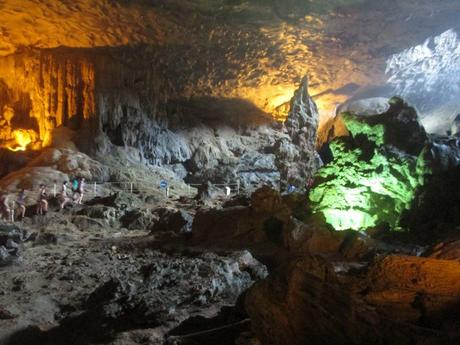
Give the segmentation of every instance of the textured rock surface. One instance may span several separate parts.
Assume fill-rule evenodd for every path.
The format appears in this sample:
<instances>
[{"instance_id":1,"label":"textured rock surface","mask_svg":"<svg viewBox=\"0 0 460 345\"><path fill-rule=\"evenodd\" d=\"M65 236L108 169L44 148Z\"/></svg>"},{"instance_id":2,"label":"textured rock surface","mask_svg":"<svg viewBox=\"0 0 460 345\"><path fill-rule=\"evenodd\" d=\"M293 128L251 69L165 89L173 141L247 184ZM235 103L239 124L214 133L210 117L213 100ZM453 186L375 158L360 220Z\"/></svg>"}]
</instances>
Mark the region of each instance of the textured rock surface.
<instances>
[{"instance_id":1,"label":"textured rock surface","mask_svg":"<svg viewBox=\"0 0 460 345\"><path fill-rule=\"evenodd\" d=\"M425 252L424 255L425 256L432 258L444 260L453 260L460 261L460 240L453 240L439 243L434 245Z\"/></svg>"},{"instance_id":2,"label":"textured rock surface","mask_svg":"<svg viewBox=\"0 0 460 345\"><path fill-rule=\"evenodd\" d=\"M271 345L329 344L354 344L379 343L374 328L378 323L378 319L374 313L357 303L343 290L337 285L336 278L332 267L318 257L299 259L280 269L266 280L256 283L248 292L245 299L245 305L252 322L252 329L263 344Z\"/></svg>"},{"instance_id":3,"label":"textured rock surface","mask_svg":"<svg viewBox=\"0 0 460 345\"><path fill-rule=\"evenodd\" d=\"M214 183L235 183L238 178L246 186L263 183L277 185L280 178L280 164L294 163L292 175L309 176L315 167L312 157L318 120L316 108L308 93L305 80L292 104L291 119L287 126L289 135L263 111L247 101L207 94L206 88L194 88L194 94L188 94L187 85L196 83L196 76L183 74L165 65L163 54L177 54L162 47L159 52L148 47L87 50L62 48L48 51L30 51L7 57L0 76L4 74L5 92L1 98L4 106L13 110L12 123L5 125L11 132L5 132L4 145L13 137L13 128L35 131L37 138L29 146L39 147L50 145L64 152L75 151L74 141L81 150L100 159L121 148L132 151L130 159L152 166L162 166L174 173L178 179L186 178L196 184L208 180ZM95 165L76 154L72 162L59 161L59 152L50 149L31 165L56 165L64 173L79 173L77 165ZM61 124L75 131L61 129L53 130ZM107 172L98 172L98 179L103 179ZM286 152L277 150L279 140ZM300 159L305 159L305 164L298 167ZM171 79L177 72L181 78ZM83 171L90 178L94 173ZM62 163L73 167L61 167ZM22 78L12 78L18 74Z\"/></svg>"},{"instance_id":4,"label":"textured rock surface","mask_svg":"<svg viewBox=\"0 0 460 345\"><path fill-rule=\"evenodd\" d=\"M263 344L287 344L291 345L326 344L452 344L458 336L458 263L445 261L412 257L386 257L371 267L366 280L359 291L339 282L332 268L328 263L317 257L308 257L295 260L273 272L268 278L255 284L246 294L245 306L251 318L253 330Z\"/></svg>"},{"instance_id":5,"label":"textured rock surface","mask_svg":"<svg viewBox=\"0 0 460 345\"><path fill-rule=\"evenodd\" d=\"M169 231L179 233L189 233L191 230L193 218L189 213L184 210L166 209L162 208L154 211L154 213L158 220L149 227L153 233L160 231Z\"/></svg>"},{"instance_id":6,"label":"textured rock surface","mask_svg":"<svg viewBox=\"0 0 460 345\"><path fill-rule=\"evenodd\" d=\"M139 0L114 2L90 0L66 1L7 0L2 3L0 34L0 55L8 55L23 47L54 48L59 46L80 47L113 47L144 44L160 47L169 45L171 50L180 52L172 64L179 65L189 62L193 70L200 69L198 82L188 87L188 91L194 93L194 88L202 86L228 97L242 97L253 100L257 105L271 110L288 101L299 77L308 72L322 108L331 111L355 89L367 84L383 81L386 58L393 53L422 42L434 32L441 32L457 25L458 1L446 0L435 4L427 0L412 2L401 0L386 0L379 2L364 2L357 0L337 1L288 1L272 0L264 2L253 0L243 2L183 0L175 0L148 2ZM361 30L356 23L360 23L367 29Z\"/></svg>"},{"instance_id":7,"label":"textured rock surface","mask_svg":"<svg viewBox=\"0 0 460 345\"><path fill-rule=\"evenodd\" d=\"M428 38L424 43L408 49L400 53L393 55L387 62L386 72L388 76L388 82L393 88L395 93L404 97L404 98L417 105L420 110L425 113L437 108L445 104L459 105L454 95L458 90L460 67L460 50L459 45L460 41L458 37L457 29L451 29L437 36ZM445 116L438 116L439 126L445 130L448 130L448 123L454 119L456 113L449 114L439 114Z\"/></svg>"},{"instance_id":8,"label":"textured rock surface","mask_svg":"<svg viewBox=\"0 0 460 345\"><path fill-rule=\"evenodd\" d=\"M219 255L208 252L186 252L169 250L167 254L144 247L152 238L138 235L147 233L119 229L119 224L108 225L104 220L107 208L89 207L78 217L100 222L99 226L74 225L74 215L50 212L46 229L39 230L39 235L35 241L28 241L21 244L21 257L3 272L10 278L0 281L0 324L0 343L5 344L81 344L96 343L117 344L122 342L141 343L147 339L150 344L164 343L168 337L168 332L180 325L185 320L201 316L205 321L218 315L221 307L235 304L237 297L256 280L264 278L267 274L267 269L247 251L235 252ZM0 239L0 255L4 255L2 243ZM8 234L15 227L9 226Z\"/></svg>"},{"instance_id":9,"label":"textured rock surface","mask_svg":"<svg viewBox=\"0 0 460 345\"><path fill-rule=\"evenodd\" d=\"M288 117L284 124L290 139L291 140L281 139L275 144L276 154L276 163L280 170L281 184L281 190L286 191L291 184L301 191L305 190L308 182L319 167L320 163L319 159L316 154L316 130L318 126L319 115L316 105L308 93L308 79L304 78L301 83L300 87L295 93L290 105L290 109Z\"/></svg>"},{"instance_id":10,"label":"textured rock surface","mask_svg":"<svg viewBox=\"0 0 460 345\"><path fill-rule=\"evenodd\" d=\"M323 213L328 221L336 229L365 229L385 222L394 227L398 225L403 211L411 209L417 188L423 185L425 177L430 171L423 151L429 140L424 128L419 123L416 110L396 97L389 100L391 106L386 113L360 116L344 112L336 121L343 121L349 135L334 139L330 144L325 144L331 149L333 160L319 171L315 185L309 195L314 211Z\"/></svg>"},{"instance_id":11,"label":"textured rock surface","mask_svg":"<svg viewBox=\"0 0 460 345\"><path fill-rule=\"evenodd\" d=\"M460 276L460 265L457 261L438 260L426 258L390 256L379 260L368 272L364 288L366 292L364 296L365 300L376 307L380 313L403 322L419 323L427 328L451 327L458 330L458 307L460 292L459 280ZM444 325L438 323L443 319Z\"/></svg>"}]
</instances>

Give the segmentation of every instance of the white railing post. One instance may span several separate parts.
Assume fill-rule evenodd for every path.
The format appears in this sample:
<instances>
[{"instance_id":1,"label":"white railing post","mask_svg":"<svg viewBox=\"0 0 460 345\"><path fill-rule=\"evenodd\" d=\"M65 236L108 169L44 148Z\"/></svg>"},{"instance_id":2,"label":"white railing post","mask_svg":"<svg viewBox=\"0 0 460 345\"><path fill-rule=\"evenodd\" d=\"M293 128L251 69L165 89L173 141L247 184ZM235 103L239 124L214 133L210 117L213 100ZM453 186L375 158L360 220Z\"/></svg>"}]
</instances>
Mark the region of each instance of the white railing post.
<instances>
[{"instance_id":1,"label":"white railing post","mask_svg":"<svg viewBox=\"0 0 460 345\"><path fill-rule=\"evenodd\" d=\"M130 192L132 195L133 191L133 184L131 181L130 186Z\"/></svg>"},{"instance_id":2,"label":"white railing post","mask_svg":"<svg viewBox=\"0 0 460 345\"><path fill-rule=\"evenodd\" d=\"M11 207L10 208L11 212L10 210L11 218L11 222L14 223L14 217L15 211L14 207L15 203L13 202Z\"/></svg>"}]
</instances>

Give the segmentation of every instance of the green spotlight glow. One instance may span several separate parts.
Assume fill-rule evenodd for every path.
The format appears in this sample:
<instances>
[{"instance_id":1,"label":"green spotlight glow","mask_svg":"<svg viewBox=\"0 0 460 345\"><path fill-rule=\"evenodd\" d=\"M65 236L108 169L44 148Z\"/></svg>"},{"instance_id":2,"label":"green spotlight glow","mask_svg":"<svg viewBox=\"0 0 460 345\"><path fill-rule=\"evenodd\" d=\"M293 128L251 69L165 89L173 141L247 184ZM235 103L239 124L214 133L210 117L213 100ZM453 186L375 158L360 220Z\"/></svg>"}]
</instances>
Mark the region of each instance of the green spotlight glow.
<instances>
[{"instance_id":1,"label":"green spotlight glow","mask_svg":"<svg viewBox=\"0 0 460 345\"><path fill-rule=\"evenodd\" d=\"M317 175L317 184L310 192L309 196L313 211L323 213L327 222L337 230L353 229L360 230L372 227L383 222L389 223L393 228L398 225L401 213L409 208L418 187L423 184L423 177L427 170L422 151L419 158L393 151L382 145L384 141L384 125L371 126L360 122L351 116L347 116L345 120L347 127L354 137L358 134L365 135L371 147L363 159L363 149L351 147L349 139L343 138L336 139L330 145L335 160L321 169Z\"/></svg>"},{"instance_id":2,"label":"green spotlight glow","mask_svg":"<svg viewBox=\"0 0 460 345\"><path fill-rule=\"evenodd\" d=\"M346 113L342 115L342 117L348 130L354 137L359 134L363 134L367 136L369 140L373 141L377 145L383 145L384 141L384 137L385 131L384 126L381 124L371 125L367 123L362 122L357 119L351 114Z\"/></svg>"}]
</instances>

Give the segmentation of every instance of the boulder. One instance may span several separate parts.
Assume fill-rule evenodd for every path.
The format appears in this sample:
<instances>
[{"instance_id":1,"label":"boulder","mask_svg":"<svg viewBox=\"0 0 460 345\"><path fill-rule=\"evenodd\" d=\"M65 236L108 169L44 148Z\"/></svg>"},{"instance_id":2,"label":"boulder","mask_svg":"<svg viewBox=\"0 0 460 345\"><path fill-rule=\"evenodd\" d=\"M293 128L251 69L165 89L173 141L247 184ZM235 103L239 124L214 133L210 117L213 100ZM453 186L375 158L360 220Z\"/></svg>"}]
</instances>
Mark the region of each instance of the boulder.
<instances>
[{"instance_id":1,"label":"boulder","mask_svg":"<svg viewBox=\"0 0 460 345\"><path fill-rule=\"evenodd\" d=\"M85 216L92 219L102 220L107 225L112 227L118 224L118 220L120 217L120 212L116 208L107 206L99 205L95 205L93 206L86 206L81 209L75 213L78 216ZM80 221L77 222L80 224ZM82 219L84 218L79 218Z\"/></svg>"},{"instance_id":2,"label":"boulder","mask_svg":"<svg viewBox=\"0 0 460 345\"><path fill-rule=\"evenodd\" d=\"M367 274L365 282L362 287L364 292L363 297L370 304L377 308L379 313L400 322L410 322L432 328L439 328L444 321L446 327L450 323L459 329L458 319L459 315L458 309L460 298L460 262L427 258L403 256L389 256L380 259L372 266Z\"/></svg>"},{"instance_id":3,"label":"boulder","mask_svg":"<svg viewBox=\"0 0 460 345\"><path fill-rule=\"evenodd\" d=\"M438 173L455 170L456 168L460 168L460 140L450 137L444 137L440 136L432 135L431 140L427 154L433 172Z\"/></svg>"},{"instance_id":4,"label":"boulder","mask_svg":"<svg viewBox=\"0 0 460 345\"><path fill-rule=\"evenodd\" d=\"M364 99L352 100L348 102L341 106L337 111L338 114L342 113L347 112L355 114L359 116L366 116L380 114L384 113L388 110L390 106L387 98L381 97L373 97Z\"/></svg>"},{"instance_id":5,"label":"boulder","mask_svg":"<svg viewBox=\"0 0 460 345\"><path fill-rule=\"evenodd\" d=\"M120 219L122 225L129 230L143 230L148 229L151 227L155 217L150 210L144 210L134 209L126 212Z\"/></svg>"},{"instance_id":6,"label":"boulder","mask_svg":"<svg viewBox=\"0 0 460 345\"><path fill-rule=\"evenodd\" d=\"M281 196L280 193L268 187L262 187L251 195L251 206L237 206L220 209L207 209L198 211L193 222L192 233L193 235L192 242L198 244L202 245L206 243L219 246L233 248L246 248L249 246L267 244L274 244L281 247L283 242L282 237L283 231L291 219L291 212Z\"/></svg>"},{"instance_id":7,"label":"boulder","mask_svg":"<svg viewBox=\"0 0 460 345\"><path fill-rule=\"evenodd\" d=\"M184 210L180 210L167 208L161 208L153 211L154 216L158 218L150 227L151 233L162 232L189 233L192 229L193 216Z\"/></svg>"},{"instance_id":8,"label":"boulder","mask_svg":"<svg viewBox=\"0 0 460 345\"><path fill-rule=\"evenodd\" d=\"M241 248L244 245L249 245L256 242L262 242L266 239L264 234L256 230L260 227L261 221L253 216L249 207L239 206L222 209L218 209L202 210L197 212L194 218L192 228L192 237L191 241L193 244L229 247L237 247Z\"/></svg>"},{"instance_id":9,"label":"boulder","mask_svg":"<svg viewBox=\"0 0 460 345\"><path fill-rule=\"evenodd\" d=\"M81 152L75 150L62 148L58 149L56 148L46 148L41 152L39 156L29 162L27 166L34 167L48 167L54 169L72 177L77 177L75 176L83 177L90 181L108 181L110 173L108 167L93 159Z\"/></svg>"},{"instance_id":10,"label":"boulder","mask_svg":"<svg viewBox=\"0 0 460 345\"><path fill-rule=\"evenodd\" d=\"M460 261L460 240L454 240L452 241L447 241L438 243L431 247L423 253L423 256L435 259Z\"/></svg>"},{"instance_id":11,"label":"boulder","mask_svg":"<svg viewBox=\"0 0 460 345\"><path fill-rule=\"evenodd\" d=\"M245 307L251 319L252 330L263 345L305 345L344 344L382 344L374 328L378 325L379 320L376 314L356 301L342 288L338 284L333 268L324 260L318 257L306 257L295 260L284 266L279 268L266 279L258 282L247 292L245 299Z\"/></svg>"},{"instance_id":12,"label":"boulder","mask_svg":"<svg viewBox=\"0 0 460 345\"><path fill-rule=\"evenodd\" d=\"M383 344L399 344L403 345L418 344L446 345L455 344L459 336L458 313L458 296L460 292L458 274L458 263L451 261L446 267L442 268L446 261L404 257L388 257L381 260L371 268L366 280L367 284L359 284L353 289L342 279L338 280L331 265L321 257L300 257L279 267L265 279L254 284L246 294L244 303L247 312L251 319L251 328L263 345L301 345L348 344L352 345ZM423 317L418 313L423 310Z\"/></svg>"},{"instance_id":13,"label":"boulder","mask_svg":"<svg viewBox=\"0 0 460 345\"><path fill-rule=\"evenodd\" d=\"M411 155L418 156L424 147L428 142L428 136L425 130L419 120L416 110L399 97L393 97L388 101L389 105L389 109L383 113L366 116L362 116L352 113L344 113L338 117L343 119L347 128L354 137L366 129L366 125L375 130L376 135L381 125L382 130L382 140L381 144L389 145L393 146L402 151ZM358 128L356 122L360 123L361 128Z\"/></svg>"},{"instance_id":14,"label":"boulder","mask_svg":"<svg viewBox=\"0 0 460 345\"><path fill-rule=\"evenodd\" d=\"M365 230L386 223L392 228L399 227L402 213L414 206L413 202L419 187L423 186L427 176L431 171L426 157L428 137L418 120L416 111L398 98L391 98L389 110L385 113L367 116L345 113L340 115L339 119L344 122L350 135L336 138L328 144L333 155L332 162L322 167L317 175L315 183L309 194L312 209L316 213L323 213L329 223L337 230Z\"/></svg>"},{"instance_id":15,"label":"boulder","mask_svg":"<svg viewBox=\"0 0 460 345\"><path fill-rule=\"evenodd\" d=\"M326 254L333 255L338 253L344 239L345 234L342 232L338 232L333 230L322 220L318 217L314 217L306 223L303 223L297 220L293 220L283 233L283 245L290 253L299 255L312 254Z\"/></svg>"},{"instance_id":16,"label":"boulder","mask_svg":"<svg viewBox=\"0 0 460 345\"><path fill-rule=\"evenodd\" d=\"M284 201L279 192L267 186L263 186L255 191L251 196L251 206L252 210L258 213L265 213L275 215L280 218L286 219L291 216L291 211L287 205Z\"/></svg>"},{"instance_id":17,"label":"boulder","mask_svg":"<svg viewBox=\"0 0 460 345\"><path fill-rule=\"evenodd\" d=\"M123 198L123 194L122 196L119 192L111 194L108 196L101 197L97 196L92 199L87 201L85 204L89 206L100 205L111 207L118 209L123 209L127 207L128 201Z\"/></svg>"}]
</instances>

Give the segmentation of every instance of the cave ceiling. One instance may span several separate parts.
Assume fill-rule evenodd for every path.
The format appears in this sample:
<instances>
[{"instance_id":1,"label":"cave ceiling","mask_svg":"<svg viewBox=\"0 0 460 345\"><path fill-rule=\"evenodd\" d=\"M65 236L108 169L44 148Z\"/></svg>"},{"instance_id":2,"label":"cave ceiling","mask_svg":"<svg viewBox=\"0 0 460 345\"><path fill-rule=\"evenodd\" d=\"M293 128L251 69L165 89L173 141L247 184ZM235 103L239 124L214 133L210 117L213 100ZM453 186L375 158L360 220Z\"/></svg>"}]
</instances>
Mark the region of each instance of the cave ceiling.
<instances>
[{"instance_id":1,"label":"cave ceiling","mask_svg":"<svg viewBox=\"0 0 460 345\"><path fill-rule=\"evenodd\" d=\"M199 74L194 77L194 85L184 86L187 95L214 95L246 98L268 112L276 113L276 108L288 101L302 76L308 73L310 80L310 90L324 115L333 112L336 106L359 90L384 82L385 61L391 55L457 25L460 6L459 0L385 0L375 1L353 0L310 1L302 0L212 0L0 0L0 55L8 55L27 48L52 48L63 46L79 48L100 47L119 47L141 45L164 47L173 55L176 47L180 47L181 63L189 66L180 69L180 73ZM179 60L171 56L172 65Z\"/></svg>"}]
</instances>

